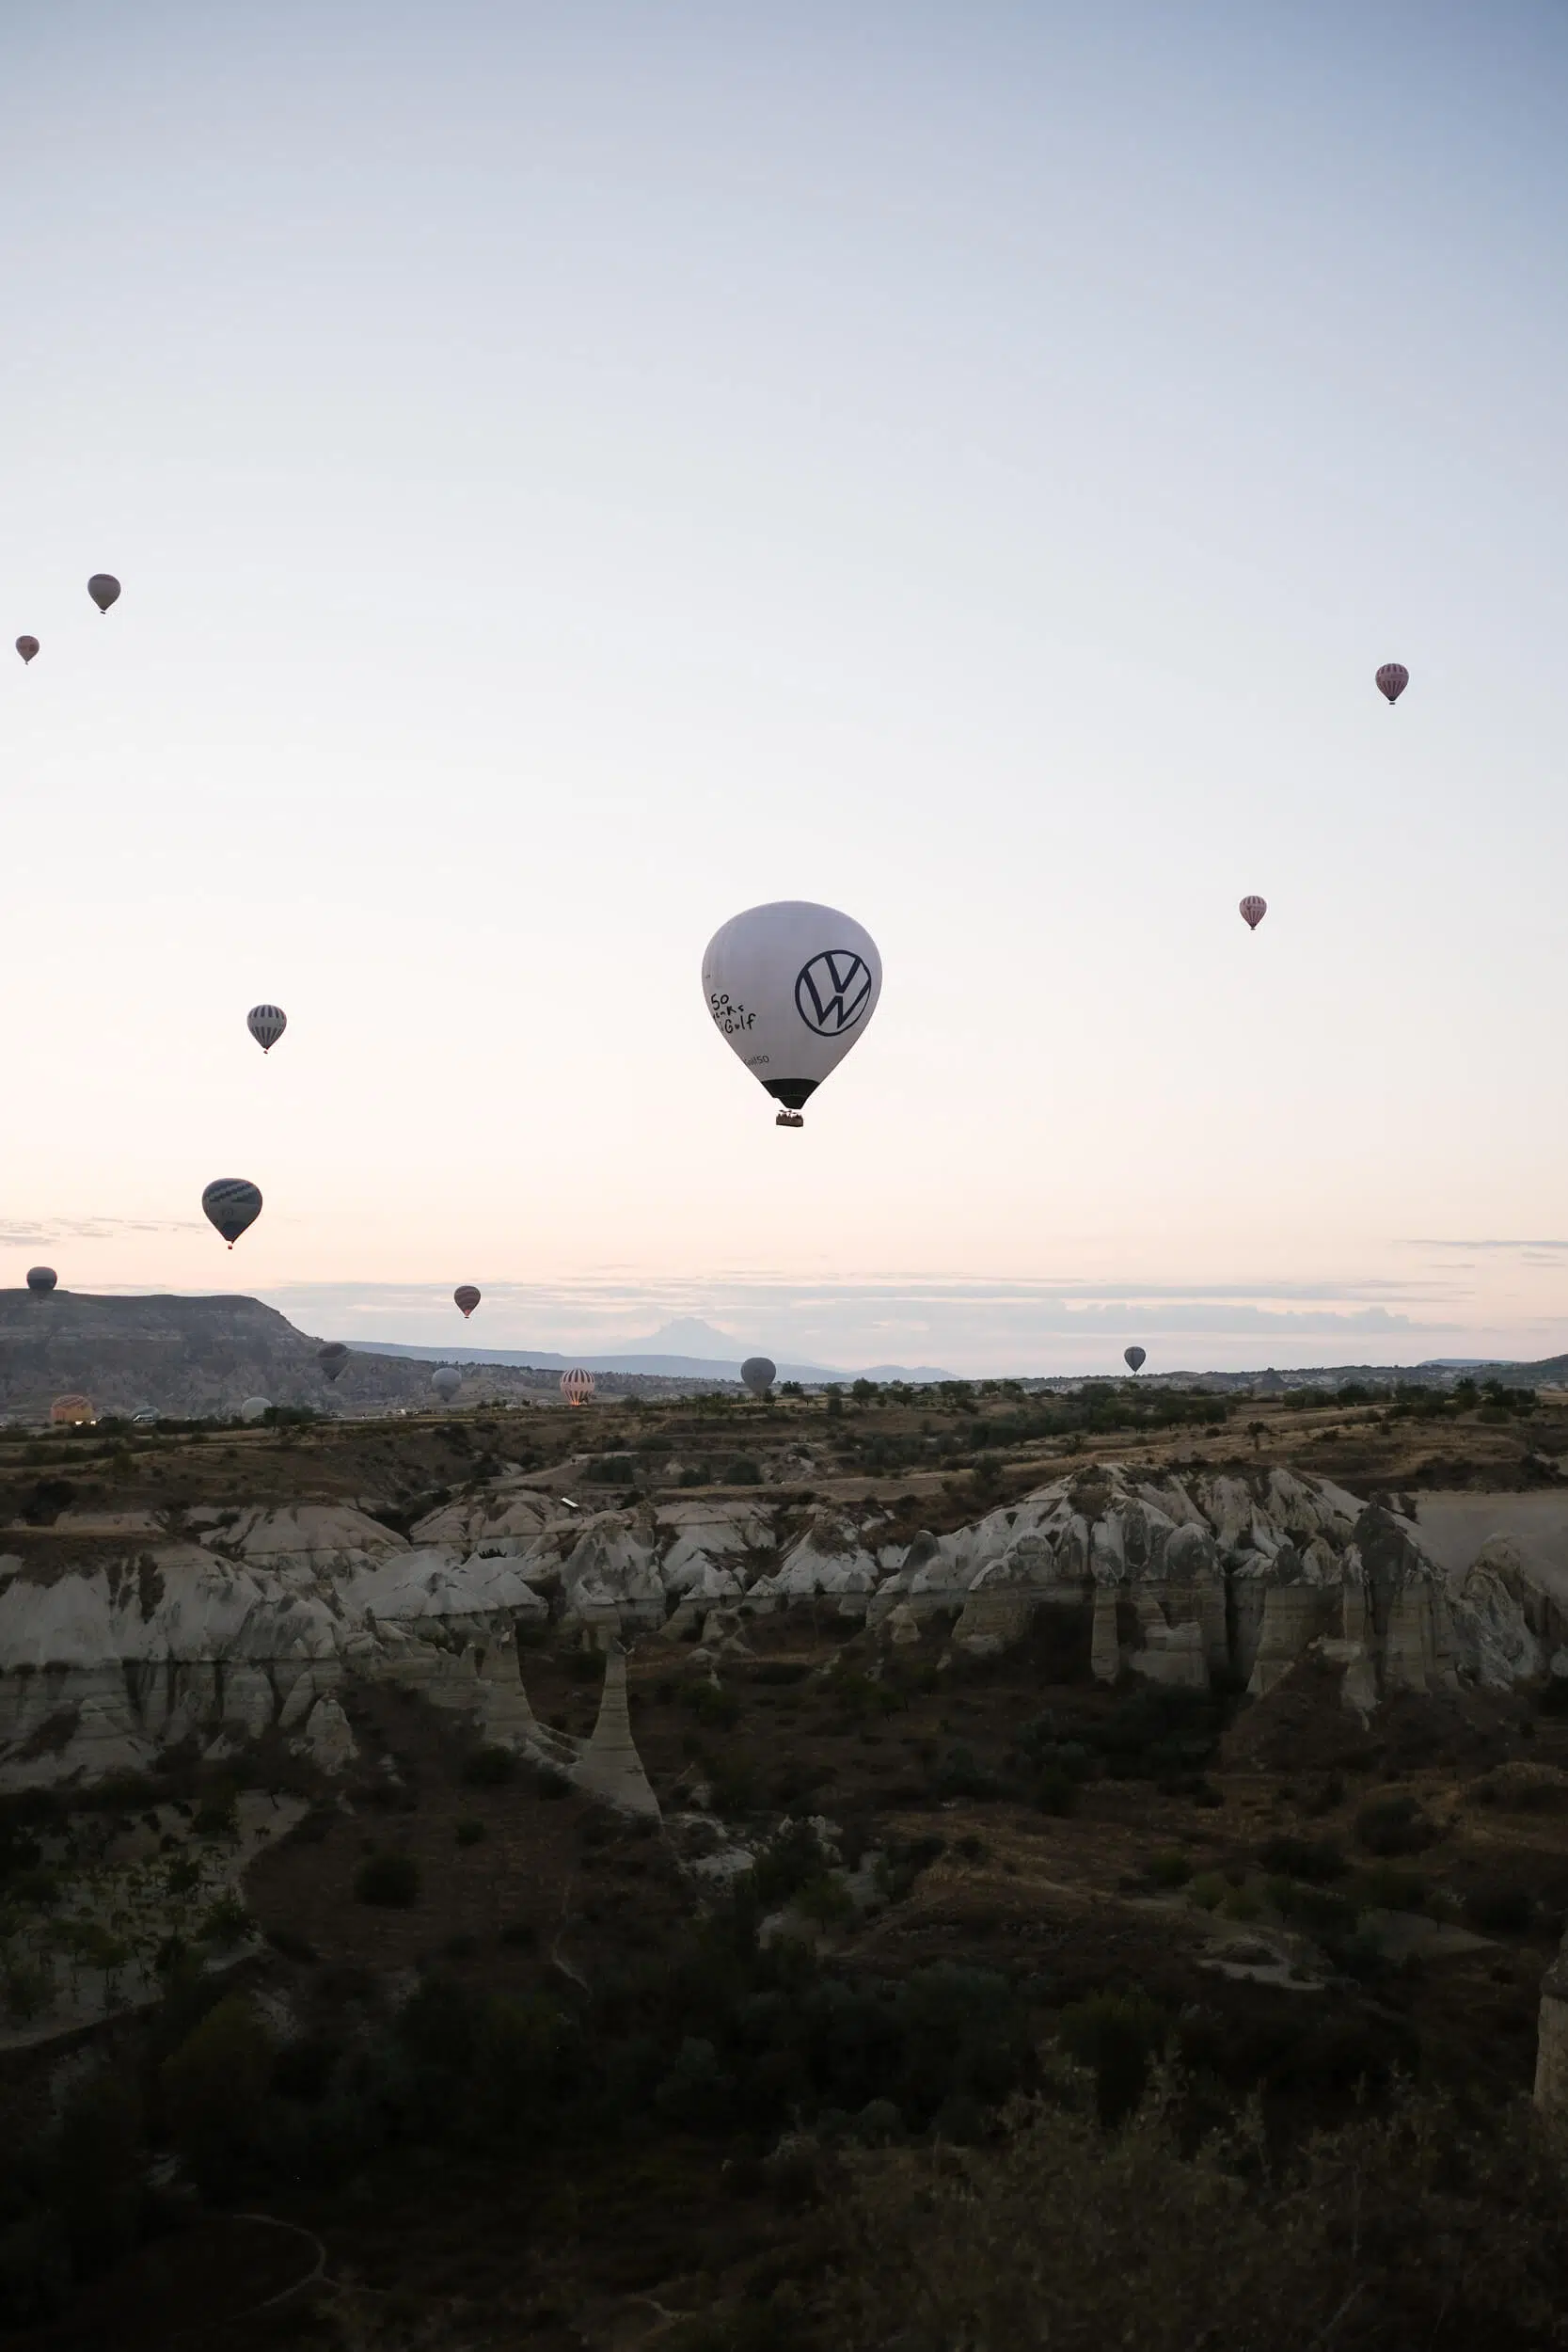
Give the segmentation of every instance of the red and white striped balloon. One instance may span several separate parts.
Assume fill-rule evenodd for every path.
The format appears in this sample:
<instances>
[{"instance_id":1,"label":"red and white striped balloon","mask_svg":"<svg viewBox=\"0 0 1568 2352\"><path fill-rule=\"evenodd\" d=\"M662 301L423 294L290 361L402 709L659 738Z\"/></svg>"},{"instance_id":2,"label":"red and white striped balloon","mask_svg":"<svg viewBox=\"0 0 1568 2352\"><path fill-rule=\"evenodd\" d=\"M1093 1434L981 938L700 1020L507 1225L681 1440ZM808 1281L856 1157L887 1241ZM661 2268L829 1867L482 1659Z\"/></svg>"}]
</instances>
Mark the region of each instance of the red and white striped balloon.
<instances>
[{"instance_id":1,"label":"red and white striped balloon","mask_svg":"<svg viewBox=\"0 0 1568 2352\"><path fill-rule=\"evenodd\" d=\"M591 1373L581 1368L573 1368L562 1373L560 1385L562 1393L571 1406L578 1406L594 1393L595 1383Z\"/></svg>"},{"instance_id":2,"label":"red and white striped balloon","mask_svg":"<svg viewBox=\"0 0 1568 2352\"><path fill-rule=\"evenodd\" d=\"M1265 898L1256 895L1249 895L1243 898L1239 904L1239 912L1250 930L1255 931L1267 911Z\"/></svg>"}]
</instances>

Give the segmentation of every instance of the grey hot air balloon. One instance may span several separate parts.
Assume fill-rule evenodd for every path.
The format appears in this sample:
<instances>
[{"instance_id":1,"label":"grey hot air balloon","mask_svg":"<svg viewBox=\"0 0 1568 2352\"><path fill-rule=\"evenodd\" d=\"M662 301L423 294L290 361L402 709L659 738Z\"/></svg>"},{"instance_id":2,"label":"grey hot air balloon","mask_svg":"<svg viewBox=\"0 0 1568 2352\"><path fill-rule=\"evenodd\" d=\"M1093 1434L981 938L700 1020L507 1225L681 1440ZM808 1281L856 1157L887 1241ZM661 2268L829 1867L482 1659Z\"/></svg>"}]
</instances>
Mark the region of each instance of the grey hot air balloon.
<instances>
[{"instance_id":1,"label":"grey hot air balloon","mask_svg":"<svg viewBox=\"0 0 1568 2352\"><path fill-rule=\"evenodd\" d=\"M29 634L23 634L15 642L15 648L25 665L29 664L40 651L40 640Z\"/></svg>"},{"instance_id":2,"label":"grey hot air balloon","mask_svg":"<svg viewBox=\"0 0 1568 2352\"><path fill-rule=\"evenodd\" d=\"M105 614L112 604L119 597L121 591L119 580L106 572L92 575L87 583L87 593L102 614Z\"/></svg>"},{"instance_id":3,"label":"grey hot air balloon","mask_svg":"<svg viewBox=\"0 0 1568 2352\"><path fill-rule=\"evenodd\" d=\"M1143 1347L1135 1344L1128 1347L1124 1352L1124 1360L1134 1375L1140 1371L1147 1359L1147 1352Z\"/></svg>"},{"instance_id":4,"label":"grey hot air balloon","mask_svg":"<svg viewBox=\"0 0 1568 2352\"><path fill-rule=\"evenodd\" d=\"M202 1211L230 1248L259 1216L263 1204L260 1189L248 1180L230 1177L215 1180L207 1185L202 1196Z\"/></svg>"},{"instance_id":5,"label":"grey hot air balloon","mask_svg":"<svg viewBox=\"0 0 1568 2352\"><path fill-rule=\"evenodd\" d=\"M465 1319L468 1319L481 1301L482 1294L474 1284L466 1283L458 1286L453 1293L454 1301Z\"/></svg>"},{"instance_id":6,"label":"grey hot air balloon","mask_svg":"<svg viewBox=\"0 0 1568 2352\"><path fill-rule=\"evenodd\" d=\"M450 1365L437 1367L431 1379L431 1386L444 1404L450 1404L461 1386L462 1375L459 1370Z\"/></svg>"},{"instance_id":7,"label":"grey hot air balloon","mask_svg":"<svg viewBox=\"0 0 1568 2352\"><path fill-rule=\"evenodd\" d=\"M253 1396L244 1401L240 1408L240 1419L248 1425L260 1422L271 1408L271 1401L262 1396Z\"/></svg>"},{"instance_id":8,"label":"grey hot air balloon","mask_svg":"<svg viewBox=\"0 0 1568 2352\"><path fill-rule=\"evenodd\" d=\"M1255 931L1267 911L1266 901L1259 895L1247 895L1239 903L1239 911L1250 930Z\"/></svg>"},{"instance_id":9,"label":"grey hot air balloon","mask_svg":"<svg viewBox=\"0 0 1568 2352\"><path fill-rule=\"evenodd\" d=\"M346 1344L341 1343L328 1343L318 1351L317 1361L329 1383L335 1383L344 1368L350 1352Z\"/></svg>"},{"instance_id":10,"label":"grey hot air balloon","mask_svg":"<svg viewBox=\"0 0 1568 2352\"><path fill-rule=\"evenodd\" d=\"M36 1295L48 1295L55 1287L57 1279L55 1270L48 1266L40 1265L28 1269L25 1279L29 1292Z\"/></svg>"},{"instance_id":11,"label":"grey hot air balloon","mask_svg":"<svg viewBox=\"0 0 1568 2352\"><path fill-rule=\"evenodd\" d=\"M1409 672L1403 664L1390 661L1380 666L1375 674L1375 683L1391 707L1409 684Z\"/></svg>"},{"instance_id":12,"label":"grey hot air balloon","mask_svg":"<svg viewBox=\"0 0 1568 2352\"><path fill-rule=\"evenodd\" d=\"M762 1398L767 1396L777 1375L777 1369L772 1359L758 1355L745 1360L740 1367L741 1381L753 1395Z\"/></svg>"},{"instance_id":13,"label":"grey hot air balloon","mask_svg":"<svg viewBox=\"0 0 1568 2352\"><path fill-rule=\"evenodd\" d=\"M281 1008L272 1004L261 1004L252 1008L246 1015L246 1025L249 1032L266 1054L280 1038L287 1025L287 1018Z\"/></svg>"}]
</instances>

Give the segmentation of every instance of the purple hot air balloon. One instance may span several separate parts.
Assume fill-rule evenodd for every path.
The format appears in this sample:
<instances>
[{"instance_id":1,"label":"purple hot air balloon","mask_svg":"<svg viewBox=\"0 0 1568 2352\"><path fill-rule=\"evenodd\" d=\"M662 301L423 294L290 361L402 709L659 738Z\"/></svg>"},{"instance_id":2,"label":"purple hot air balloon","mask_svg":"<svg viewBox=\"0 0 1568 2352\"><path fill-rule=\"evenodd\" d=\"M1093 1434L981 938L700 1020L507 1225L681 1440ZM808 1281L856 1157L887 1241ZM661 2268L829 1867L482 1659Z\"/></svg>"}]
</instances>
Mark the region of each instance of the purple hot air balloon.
<instances>
[{"instance_id":1,"label":"purple hot air balloon","mask_svg":"<svg viewBox=\"0 0 1568 2352\"><path fill-rule=\"evenodd\" d=\"M40 640L29 634L22 634L15 642L15 649L25 665L29 664L40 651Z\"/></svg>"},{"instance_id":2,"label":"purple hot air balloon","mask_svg":"<svg viewBox=\"0 0 1568 2352\"><path fill-rule=\"evenodd\" d=\"M1239 905L1239 911L1251 930L1255 931L1267 911L1267 904L1264 898L1256 895L1248 895L1242 898Z\"/></svg>"},{"instance_id":3,"label":"purple hot air balloon","mask_svg":"<svg viewBox=\"0 0 1568 2352\"><path fill-rule=\"evenodd\" d=\"M482 1295L478 1287L470 1283L465 1283L458 1286L453 1293L454 1301L465 1319L468 1319L481 1301Z\"/></svg>"},{"instance_id":4,"label":"purple hot air balloon","mask_svg":"<svg viewBox=\"0 0 1568 2352\"><path fill-rule=\"evenodd\" d=\"M1402 663L1389 662L1379 667L1375 674L1375 684L1392 707L1409 683L1409 672Z\"/></svg>"}]
</instances>

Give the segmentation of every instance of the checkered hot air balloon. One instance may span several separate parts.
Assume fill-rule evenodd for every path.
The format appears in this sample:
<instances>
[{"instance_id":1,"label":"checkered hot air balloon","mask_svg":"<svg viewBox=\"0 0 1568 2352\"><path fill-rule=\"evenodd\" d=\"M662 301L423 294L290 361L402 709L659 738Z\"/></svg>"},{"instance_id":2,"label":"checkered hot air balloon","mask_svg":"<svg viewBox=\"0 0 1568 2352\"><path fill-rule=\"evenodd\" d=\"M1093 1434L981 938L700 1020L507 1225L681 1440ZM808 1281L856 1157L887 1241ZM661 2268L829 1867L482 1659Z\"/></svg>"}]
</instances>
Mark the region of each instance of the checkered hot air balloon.
<instances>
[{"instance_id":1,"label":"checkered hot air balloon","mask_svg":"<svg viewBox=\"0 0 1568 2352\"><path fill-rule=\"evenodd\" d=\"M1256 895L1248 895L1242 898L1239 905L1239 912L1250 930L1255 931L1267 911L1267 904L1264 898Z\"/></svg>"},{"instance_id":2,"label":"checkered hot air balloon","mask_svg":"<svg viewBox=\"0 0 1568 2352\"><path fill-rule=\"evenodd\" d=\"M249 1032L266 1054L280 1038L288 1025L286 1015L280 1007L271 1004L261 1004L252 1008L245 1018Z\"/></svg>"},{"instance_id":3,"label":"checkered hot air balloon","mask_svg":"<svg viewBox=\"0 0 1568 2352\"><path fill-rule=\"evenodd\" d=\"M1409 672L1402 663L1389 662L1379 667L1375 674L1375 684L1390 705L1394 704L1409 683Z\"/></svg>"},{"instance_id":4,"label":"checkered hot air balloon","mask_svg":"<svg viewBox=\"0 0 1568 2352\"><path fill-rule=\"evenodd\" d=\"M593 1375L584 1368L572 1368L562 1373L560 1387L569 1406L576 1407L581 1406L594 1393L595 1384Z\"/></svg>"},{"instance_id":5,"label":"checkered hot air balloon","mask_svg":"<svg viewBox=\"0 0 1568 2352\"><path fill-rule=\"evenodd\" d=\"M208 1218L230 1248L260 1216L263 1203L260 1189L248 1180L226 1177L209 1184L202 1194L202 1209Z\"/></svg>"},{"instance_id":6,"label":"checkered hot air balloon","mask_svg":"<svg viewBox=\"0 0 1568 2352\"><path fill-rule=\"evenodd\" d=\"M481 1300L482 1295L477 1286L469 1283L458 1285L453 1294L454 1302L466 1319L469 1318Z\"/></svg>"}]
</instances>

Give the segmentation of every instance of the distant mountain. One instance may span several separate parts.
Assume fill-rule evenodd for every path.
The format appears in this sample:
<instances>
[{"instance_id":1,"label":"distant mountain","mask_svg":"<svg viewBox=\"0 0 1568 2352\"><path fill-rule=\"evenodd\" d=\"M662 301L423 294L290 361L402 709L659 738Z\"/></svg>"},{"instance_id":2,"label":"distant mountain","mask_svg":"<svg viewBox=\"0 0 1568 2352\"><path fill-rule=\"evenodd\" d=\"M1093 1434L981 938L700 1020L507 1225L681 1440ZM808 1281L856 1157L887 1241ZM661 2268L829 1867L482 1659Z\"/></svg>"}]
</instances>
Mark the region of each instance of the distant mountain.
<instances>
[{"instance_id":1,"label":"distant mountain","mask_svg":"<svg viewBox=\"0 0 1568 2352\"><path fill-rule=\"evenodd\" d=\"M630 1351L601 1355L586 1352L562 1355L545 1350L482 1349L477 1347L382 1342L373 1353L431 1362L462 1362L555 1371L578 1366L595 1374L656 1376L733 1382L739 1379L740 1357L719 1359L680 1354ZM811 1383L847 1382L862 1376L880 1381L927 1382L954 1377L939 1368L887 1365L867 1368L863 1374L816 1364L779 1362L778 1377ZM349 1343L356 1354L359 1343Z\"/></svg>"}]
</instances>

